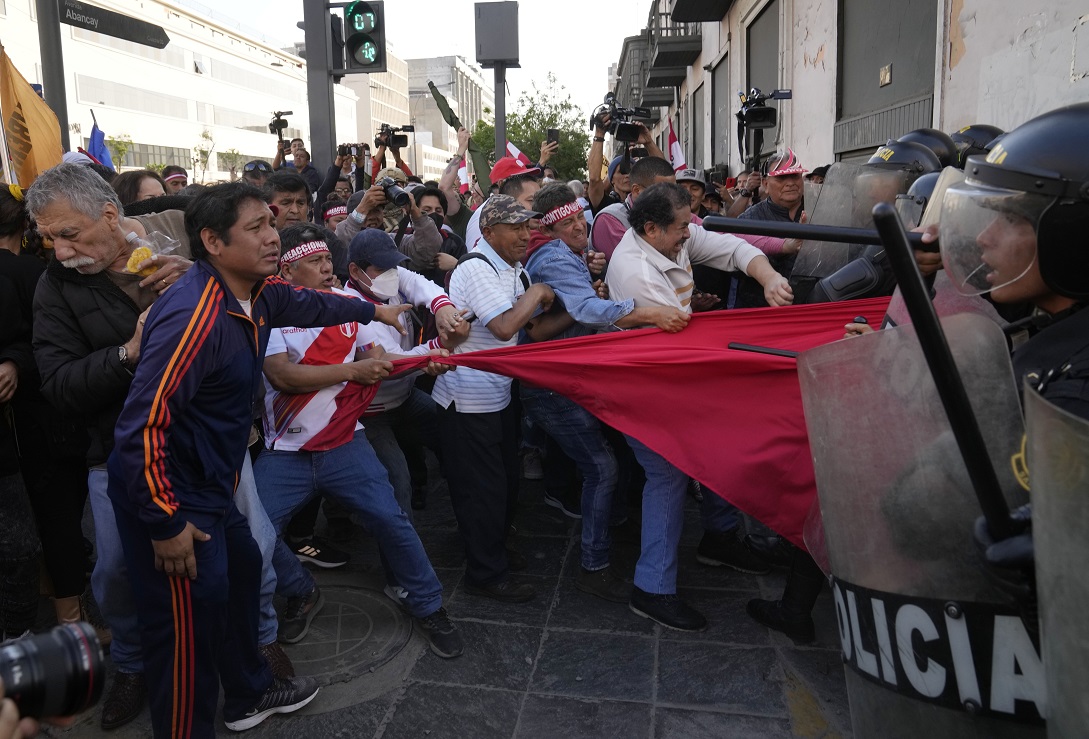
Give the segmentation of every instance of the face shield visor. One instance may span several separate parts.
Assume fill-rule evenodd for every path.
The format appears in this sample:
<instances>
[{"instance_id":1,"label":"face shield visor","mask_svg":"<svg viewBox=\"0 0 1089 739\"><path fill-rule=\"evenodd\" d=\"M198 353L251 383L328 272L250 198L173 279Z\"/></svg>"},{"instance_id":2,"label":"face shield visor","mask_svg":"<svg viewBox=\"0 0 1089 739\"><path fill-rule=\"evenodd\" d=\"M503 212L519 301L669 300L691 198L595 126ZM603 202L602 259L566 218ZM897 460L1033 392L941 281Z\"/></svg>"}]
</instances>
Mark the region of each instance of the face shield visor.
<instances>
[{"instance_id":1,"label":"face shield visor","mask_svg":"<svg viewBox=\"0 0 1089 739\"><path fill-rule=\"evenodd\" d=\"M1053 197L984 185L973 179L949 188L944 195L939 223L939 240L944 268L958 292L964 295L981 295L1011 284L1025 275L1036 261L1036 232L1041 216L1053 201Z\"/></svg>"}]
</instances>

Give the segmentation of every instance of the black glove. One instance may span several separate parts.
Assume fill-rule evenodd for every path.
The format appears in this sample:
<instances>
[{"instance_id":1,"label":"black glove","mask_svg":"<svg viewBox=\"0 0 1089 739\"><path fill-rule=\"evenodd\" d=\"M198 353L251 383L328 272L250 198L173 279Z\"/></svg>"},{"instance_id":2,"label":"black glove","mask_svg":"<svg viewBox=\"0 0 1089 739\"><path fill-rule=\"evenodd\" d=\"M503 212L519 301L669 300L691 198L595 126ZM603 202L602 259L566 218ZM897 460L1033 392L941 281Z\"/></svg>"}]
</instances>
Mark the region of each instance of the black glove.
<instances>
[{"instance_id":1,"label":"black glove","mask_svg":"<svg viewBox=\"0 0 1089 739\"><path fill-rule=\"evenodd\" d=\"M1032 509L1031 504L1026 504L1011 512L1010 518L1017 533L1003 540L995 541L983 516L976 519L974 527L974 537L980 551L984 572L995 585L1014 599L1020 609L1022 618L1027 626L1035 632L1038 628L1038 615L1034 560L1034 547L1031 523Z\"/></svg>"}]
</instances>

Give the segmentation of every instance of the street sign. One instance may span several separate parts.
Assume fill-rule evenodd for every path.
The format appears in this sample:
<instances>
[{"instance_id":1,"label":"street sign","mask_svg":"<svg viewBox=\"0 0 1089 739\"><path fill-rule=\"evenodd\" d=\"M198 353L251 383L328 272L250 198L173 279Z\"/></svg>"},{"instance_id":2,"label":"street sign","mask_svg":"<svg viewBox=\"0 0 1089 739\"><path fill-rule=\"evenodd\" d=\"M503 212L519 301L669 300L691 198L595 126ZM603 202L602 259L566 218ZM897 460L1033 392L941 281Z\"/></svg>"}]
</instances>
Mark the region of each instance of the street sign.
<instances>
[{"instance_id":1,"label":"street sign","mask_svg":"<svg viewBox=\"0 0 1089 739\"><path fill-rule=\"evenodd\" d=\"M164 28L119 13L75 0L60 0L60 21L66 24L160 49L166 48L170 40Z\"/></svg>"}]
</instances>

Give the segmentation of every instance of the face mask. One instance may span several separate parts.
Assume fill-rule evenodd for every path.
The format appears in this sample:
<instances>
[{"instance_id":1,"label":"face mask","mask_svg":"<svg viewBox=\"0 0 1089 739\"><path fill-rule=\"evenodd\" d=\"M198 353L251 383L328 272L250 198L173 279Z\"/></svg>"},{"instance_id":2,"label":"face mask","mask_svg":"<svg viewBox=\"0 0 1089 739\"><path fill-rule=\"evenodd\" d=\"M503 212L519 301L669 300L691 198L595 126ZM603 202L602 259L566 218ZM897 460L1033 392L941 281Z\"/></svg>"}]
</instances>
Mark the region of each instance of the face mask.
<instances>
[{"instance_id":1,"label":"face mask","mask_svg":"<svg viewBox=\"0 0 1089 739\"><path fill-rule=\"evenodd\" d=\"M399 276L396 268L392 268L381 273L378 277L370 278L369 290L376 297L382 300L389 300L397 296L399 289Z\"/></svg>"},{"instance_id":2,"label":"face mask","mask_svg":"<svg viewBox=\"0 0 1089 739\"><path fill-rule=\"evenodd\" d=\"M444 217L438 213L428 213L428 217L435 223L437 229L441 230L445 224Z\"/></svg>"}]
</instances>

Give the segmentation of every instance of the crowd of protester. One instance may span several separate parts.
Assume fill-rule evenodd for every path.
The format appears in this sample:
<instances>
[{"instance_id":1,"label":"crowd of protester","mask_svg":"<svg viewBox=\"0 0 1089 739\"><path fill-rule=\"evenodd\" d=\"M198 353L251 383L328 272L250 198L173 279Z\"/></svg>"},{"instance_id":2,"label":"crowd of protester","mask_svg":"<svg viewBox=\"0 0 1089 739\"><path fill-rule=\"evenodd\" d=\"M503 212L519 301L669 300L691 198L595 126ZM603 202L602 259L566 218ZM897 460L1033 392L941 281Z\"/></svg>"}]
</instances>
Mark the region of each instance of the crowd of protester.
<instances>
[{"instance_id":1,"label":"crowd of protester","mask_svg":"<svg viewBox=\"0 0 1089 739\"><path fill-rule=\"evenodd\" d=\"M238 731L306 705L318 691L314 681L297 675L281 644L302 642L324 604L319 578L302 564L334 569L348 561L335 540L369 535L379 547L388 596L411 616L438 657L455 658L470 649L443 607L443 591L413 524L413 513L429 506L426 454L438 458L466 552L465 593L516 604L538 596L514 574L528 566L511 533L521 478L546 479L545 502L583 524L576 588L675 630L702 630L708 619L677 594L678 549L687 498L698 498L703 532L696 556L701 564L755 574L791 565L793 596L750 604L751 616L804 642L814 639L809 611L824 579L808 555L777 537L747 537L741 512L634 437L622 435L556 392L442 361L452 354L650 326L672 333L683 331L696 311L790 305L795 298L787 278L801 242L709 231L701 223L710 214L795 223L803 220L805 177L818 184L828 167L807 170L793 150L783 149L727 186L711 183L696 169L676 170L641 126L642 159L623 152L604 165L605 120L600 121L589 154L589 179L565 181L548 162L556 144L543 145L539 163L503 156L491 167L491 192L459 188L458 166L470 142L467 130L458 130L459 151L438 181L421 181L391 145L339 154L321 172L299 138L278 146L272 162L249 161L236 182L198 187L181 167L112 173L81 154L41 174L30 189L0 189L0 409L0 479L5 507L0 523L0 639L19 639L35 625L39 591L51 595L59 624L89 619L88 586L101 613L95 624L117 670L102 708L103 729L127 724L150 702L156 735L212 732L221 682L227 727ZM610 565L612 536L633 529L641 542L633 583ZM427 370L397 373L394 359L426 356ZM94 521L94 543L84 540L80 524L89 501ZM314 533L321 506L329 525L326 539ZM181 648L192 655L180 669L174 655Z\"/></svg>"}]
</instances>

